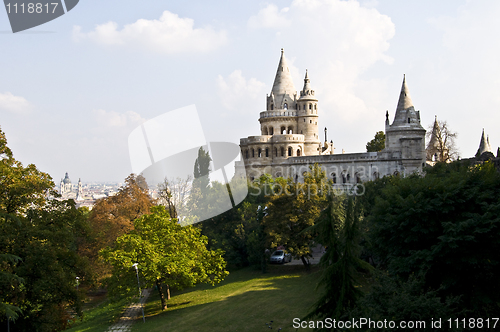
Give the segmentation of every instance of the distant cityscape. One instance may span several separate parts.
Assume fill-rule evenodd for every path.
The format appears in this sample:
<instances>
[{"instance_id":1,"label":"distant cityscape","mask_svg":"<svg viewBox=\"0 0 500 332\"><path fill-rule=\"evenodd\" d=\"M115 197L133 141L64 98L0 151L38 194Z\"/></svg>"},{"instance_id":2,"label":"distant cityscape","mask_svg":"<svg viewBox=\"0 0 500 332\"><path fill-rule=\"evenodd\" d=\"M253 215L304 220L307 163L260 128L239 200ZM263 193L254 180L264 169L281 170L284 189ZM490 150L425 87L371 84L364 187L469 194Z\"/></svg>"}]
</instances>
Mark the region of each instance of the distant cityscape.
<instances>
[{"instance_id":1,"label":"distant cityscape","mask_svg":"<svg viewBox=\"0 0 500 332\"><path fill-rule=\"evenodd\" d=\"M72 183L72 182L67 171L64 178L62 178L58 187L58 191L61 196L61 200L73 199L76 203L77 208L84 206L92 210L94 203L99 199L113 196L117 194L123 185L123 182L82 182L79 177L77 184ZM156 198L157 196L157 189L155 188L149 190L151 197Z\"/></svg>"}]
</instances>

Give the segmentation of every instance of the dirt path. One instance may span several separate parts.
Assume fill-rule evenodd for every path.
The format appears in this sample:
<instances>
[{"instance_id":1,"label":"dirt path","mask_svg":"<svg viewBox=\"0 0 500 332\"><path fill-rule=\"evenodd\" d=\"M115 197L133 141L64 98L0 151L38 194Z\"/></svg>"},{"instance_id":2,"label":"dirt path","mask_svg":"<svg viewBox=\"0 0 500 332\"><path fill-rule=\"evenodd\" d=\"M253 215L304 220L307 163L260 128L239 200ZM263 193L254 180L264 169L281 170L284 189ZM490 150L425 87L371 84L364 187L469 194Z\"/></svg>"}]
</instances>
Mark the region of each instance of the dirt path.
<instances>
[{"instance_id":1,"label":"dirt path","mask_svg":"<svg viewBox=\"0 0 500 332\"><path fill-rule=\"evenodd\" d=\"M132 304L127 308L122 316L119 321L108 328L107 332L130 332L132 325L136 319L142 316L142 312L141 307L146 301L150 293L150 289L145 289L142 293L142 297L140 302Z\"/></svg>"}]
</instances>

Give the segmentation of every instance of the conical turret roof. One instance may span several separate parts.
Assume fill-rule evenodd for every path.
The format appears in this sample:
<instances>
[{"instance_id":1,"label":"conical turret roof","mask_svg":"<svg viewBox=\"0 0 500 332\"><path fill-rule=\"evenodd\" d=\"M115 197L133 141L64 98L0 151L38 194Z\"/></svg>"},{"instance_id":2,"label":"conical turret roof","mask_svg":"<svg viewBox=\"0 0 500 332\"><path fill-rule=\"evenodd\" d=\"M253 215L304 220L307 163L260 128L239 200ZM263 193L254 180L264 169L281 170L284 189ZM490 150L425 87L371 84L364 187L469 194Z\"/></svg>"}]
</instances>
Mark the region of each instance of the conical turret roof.
<instances>
[{"instance_id":1,"label":"conical turret roof","mask_svg":"<svg viewBox=\"0 0 500 332\"><path fill-rule=\"evenodd\" d=\"M272 94L276 97L281 95L288 94L292 97L297 91L294 86L290 71L288 66L287 61L284 55L284 51L285 50L281 49L281 56L280 60L276 74L272 90Z\"/></svg>"},{"instance_id":2,"label":"conical turret roof","mask_svg":"<svg viewBox=\"0 0 500 332\"><path fill-rule=\"evenodd\" d=\"M478 156L481 156L484 152L488 152L493 153L488 139L487 139L483 128L480 144L478 151Z\"/></svg>"},{"instance_id":3,"label":"conical turret roof","mask_svg":"<svg viewBox=\"0 0 500 332\"><path fill-rule=\"evenodd\" d=\"M435 120L432 131L428 146L428 148L433 147L434 147L440 143L438 141L441 136L441 131L437 120L437 116L435 116Z\"/></svg>"},{"instance_id":4,"label":"conical turret roof","mask_svg":"<svg viewBox=\"0 0 500 332\"><path fill-rule=\"evenodd\" d=\"M416 126L421 127L420 122L420 118L418 112L416 112L410 95L405 76L404 76L401 90L395 114L394 120L392 126L396 125L399 126Z\"/></svg>"},{"instance_id":5,"label":"conical turret roof","mask_svg":"<svg viewBox=\"0 0 500 332\"><path fill-rule=\"evenodd\" d=\"M404 76L402 86L398 103L397 107L396 112L398 111L405 110L413 106L413 103L410 96L408 87L406 83L405 74Z\"/></svg>"}]
</instances>

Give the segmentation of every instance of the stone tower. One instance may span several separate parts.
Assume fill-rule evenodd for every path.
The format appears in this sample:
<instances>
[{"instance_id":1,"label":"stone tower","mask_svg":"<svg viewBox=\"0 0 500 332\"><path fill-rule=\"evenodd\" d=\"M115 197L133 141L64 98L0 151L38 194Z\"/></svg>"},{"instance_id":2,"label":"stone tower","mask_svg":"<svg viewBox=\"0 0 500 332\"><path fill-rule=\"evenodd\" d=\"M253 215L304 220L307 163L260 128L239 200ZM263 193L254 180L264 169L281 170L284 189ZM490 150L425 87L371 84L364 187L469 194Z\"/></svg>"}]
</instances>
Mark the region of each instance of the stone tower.
<instances>
[{"instance_id":1,"label":"stone tower","mask_svg":"<svg viewBox=\"0 0 500 332\"><path fill-rule=\"evenodd\" d=\"M404 75L401 91L392 125L389 124L388 114L386 117L386 123L385 130L386 134L385 151L392 151L400 156L392 156L402 159L403 169L416 169L420 168L424 165L426 160L425 145L425 136L426 130L421 126L420 119L420 112L415 110Z\"/></svg>"},{"instance_id":2,"label":"stone tower","mask_svg":"<svg viewBox=\"0 0 500 332\"><path fill-rule=\"evenodd\" d=\"M304 82L304 86L300 93L300 97L297 104L298 108L298 134L304 134L304 145L305 155L310 155L319 154L318 149L321 144L318 133L318 99L314 96L315 92L311 89L310 81L307 70L306 71Z\"/></svg>"},{"instance_id":3,"label":"stone tower","mask_svg":"<svg viewBox=\"0 0 500 332\"><path fill-rule=\"evenodd\" d=\"M76 198L77 201L83 200L83 191L81 179L79 179L78 184L78 186Z\"/></svg>"}]
</instances>

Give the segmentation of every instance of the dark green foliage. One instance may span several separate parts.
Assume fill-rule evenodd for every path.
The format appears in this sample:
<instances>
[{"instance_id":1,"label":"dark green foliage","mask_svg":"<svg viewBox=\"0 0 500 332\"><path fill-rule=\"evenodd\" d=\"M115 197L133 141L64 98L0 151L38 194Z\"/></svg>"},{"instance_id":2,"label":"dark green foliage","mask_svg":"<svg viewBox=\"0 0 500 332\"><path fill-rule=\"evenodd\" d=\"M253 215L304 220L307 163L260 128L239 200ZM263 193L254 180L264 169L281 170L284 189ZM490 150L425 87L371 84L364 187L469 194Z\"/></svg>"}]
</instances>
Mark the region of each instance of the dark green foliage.
<instances>
[{"instance_id":1,"label":"dark green foliage","mask_svg":"<svg viewBox=\"0 0 500 332\"><path fill-rule=\"evenodd\" d=\"M360 204L359 200L352 196L348 198L329 195L329 205L322 213L315 226L308 230L318 232L317 240L327 248L320 261L323 271L319 286L322 290L322 295L315 305L314 309L307 315L306 319L315 318L324 319L328 318L339 319L346 316L347 312L353 308L362 294L358 287L359 270L371 268L359 258L360 254Z\"/></svg>"},{"instance_id":2,"label":"dark green foliage","mask_svg":"<svg viewBox=\"0 0 500 332\"><path fill-rule=\"evenodd\" d=\"M239 268L250 265L261 265L263 260L262 256L266 247L266 239L262 225L262 221L266 199L265 195L267 183L265 181L261 184L255 183L249 186L250 193L243 202L236 207L224 213L197 224L202 229L202 233L208 237L209 241L209 247L212 249L222 249L225 253L225 258L231 268ZM213 183L211 188L207 191L208 201L211 195L220 197L216 190L223 185L217 183Z\"/></svg>"},{"instance_id":3,"label":"dark green foliage","mask_svg":"<svg viewBox=\"0 0 500 332\"><path fill-rule=\"evenodd\" d=\"M195 162L193 175L194 175L195 182L199 188L204 189L209 185L210 181L207 175L209 174L210 168L210 163L212 160L209 154L209 152L204 150L202 146L198 151L198 157Z\"/></svg>"},{"instance_id":4,"label":"dark green foliage","mask_svg":"<svg viewBox=\"0 0 500 332\"><path fill-rule=\"evenodd\" d=\"M71 306L75 311L80 312L80 301L75 286L75 277L79 276L84 281L87 273L86 260L77 254L78 235L85 228L86 218L76 209L72 201L61 202L57 201L50 201L44 209L28 210L26 218L6 218L1 221L0 230L0 247L4 248L10 254L21 258L4 265L7 271L15 276L10 283L0 285L0 297L2 301L17 306L21 311L16 321L11 324L12 331L58 331L65 327L68 322L69 316L66 310ZM0 321L5 319L1 316Z\"/></svg>"},{"instance_id":5,"label":"dark green foliage","mask_svg":"<svg viewBox=\"0 0 500 332\"><path fill-rule=\"evenodd\" d=\"M373 139L369 142L366 145L367 152L377 152L383 150L385 147L385 134L383 131L379 131L375 134L374 139Z\"/></svg>"},{"instance_id":6,"label":"dark green foliage","mask_svg":"<svg viewBox=\"0 0 500 332\"><path fill-rule=\"evenodd\" d=\"M496 278L500 273L500 194L500 175L491 163L474 166L457 163L447 164L441 163L428 170L426 177L412 176L405 178L393 178L381 191L371 212L370 221L370 237L374 252L378 257L381 267L387 268L391 275L398 275L405 279L414 274L423 275L425 287L439 290L440 296L461 296L462 305L476 315L488 315L499 311L500 295L500 286Z\"/></svg>"},{"instance_id":7,"label":"dark green foliage","mask_svg":"<svg viewBox=\"0 0 500 332\"><path fill-rule=\"evenodd\" d=\"M88 230L85 210L77 210L73 200L61 202L47 197L58 195L53 191L54 185L49 175L40 171L33 165L24 166L13 158L4 134L0 131L0 218L0 325L2 329L7 325L7 316L10 320L11 331L59 331L67 325L69 317L68 308L80 313L80 301L75 286L75 277L79 276L83 282L88 274L86 260L77 254L78 247Z\"/></svg>"},{"instance_id":8,"label":"dark green foliage","mask_svg":"<svg viewBox=\"0 0 500 332\"><path fill-rule=\"evenodd\" d=\"M457 308L459 301L459 297L450 297L442 301L438 291L426 289L424 279L422 275L418 277L412 274L407 281L403 281L395 277L389 277L387 274L380 272L369 294L359 300L358 307L353 310L349 313L350 317L357 319L360 317L368 317L372 320L377 321L394 321L398 323L402 321L409 322L425 321L425 328L420 328L419 331L434 331L437 329L431 327L431 320L442 318L443 320L454 317L464 317L464 312L460 312ZM369 329L365 331L377 331L381 329ZM459 331L457 328L453 331Z\"/></svg>"}]
</instances>

